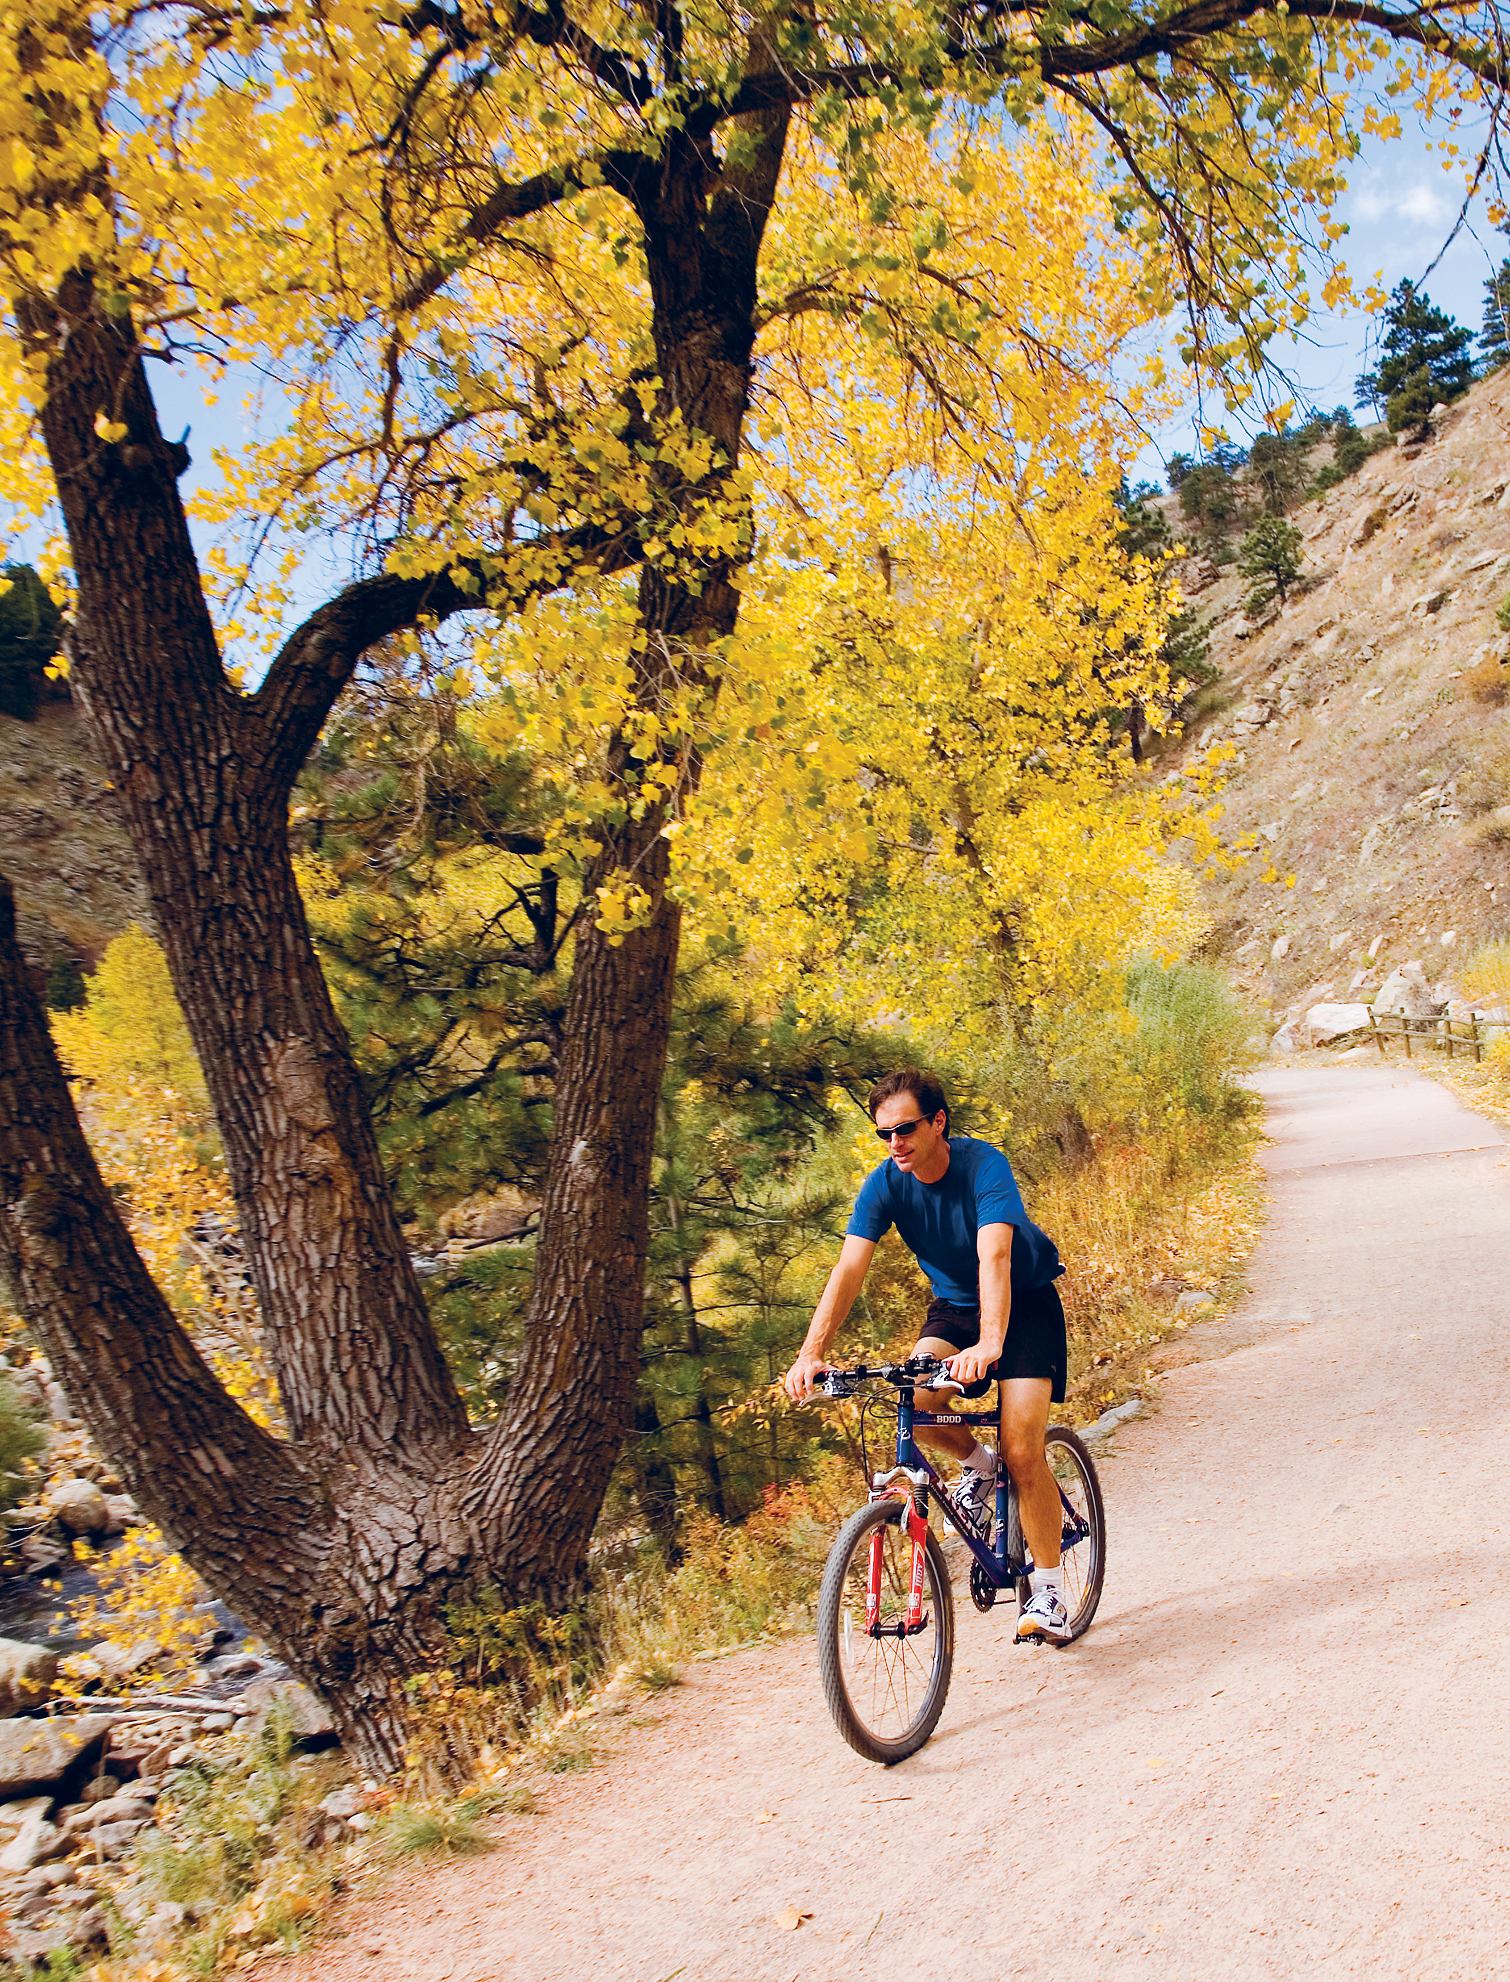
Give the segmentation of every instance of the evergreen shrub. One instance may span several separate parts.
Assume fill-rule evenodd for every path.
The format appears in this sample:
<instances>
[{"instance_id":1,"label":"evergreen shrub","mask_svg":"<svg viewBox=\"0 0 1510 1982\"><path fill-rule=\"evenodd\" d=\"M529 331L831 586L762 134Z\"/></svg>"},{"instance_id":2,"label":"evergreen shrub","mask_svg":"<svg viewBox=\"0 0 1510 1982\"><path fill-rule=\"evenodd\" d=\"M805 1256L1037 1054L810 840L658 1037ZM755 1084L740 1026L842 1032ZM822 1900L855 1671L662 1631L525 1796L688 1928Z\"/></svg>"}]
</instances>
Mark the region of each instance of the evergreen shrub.
<instances>
[{"instance_id":1,"label":"evergreen shrub","mask_svg":"<svg viewBox=\"0 0 1510 1982\"><path fill-rule=\"evenodd\" d=\"M39 1417L26 1403L13 1384L0 1377L0 1508L14 1507L35 1484L32 1462L40 1456L47 1444L46 1430Z\"/></svg>"}]
</instances>

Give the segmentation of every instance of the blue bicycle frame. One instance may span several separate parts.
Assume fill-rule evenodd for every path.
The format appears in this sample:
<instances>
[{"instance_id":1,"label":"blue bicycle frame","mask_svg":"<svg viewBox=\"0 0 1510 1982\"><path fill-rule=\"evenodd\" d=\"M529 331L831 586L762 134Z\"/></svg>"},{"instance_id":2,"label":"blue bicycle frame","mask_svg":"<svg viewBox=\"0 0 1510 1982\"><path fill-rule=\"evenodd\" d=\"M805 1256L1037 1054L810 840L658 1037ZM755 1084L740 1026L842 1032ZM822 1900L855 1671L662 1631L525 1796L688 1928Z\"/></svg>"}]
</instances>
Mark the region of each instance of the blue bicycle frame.
<instances>
[{"instance_id":1,"label":"blue bicycle frame","mask_svg":"<svg viewBox=\"0 0 1510 1982\"><path fill-rule=\"evenodd\" d=\"M880 1498L900 1475L909 1478L915 1490L925 1493L930 1487L953 1518L954 1525L983 1572L997 1588L1007 1588L1031 1568L1025 1552L1014 1562L1007 1555L1008 1480L1004 1465L998 1467L996 1498L996 1537L994 1547L988 1547L973 1533L971 1525L955 1508L951 1495L914 1436L914 1428L938 1425L971 1427L979 1440L981 1427L996 1432L999 1428L998 1416L924 1412L916 1409L912 1387L899 1387L895 1471L875 1476L872 1498ZM1065 1501L1065 1510L1073 1516L1073 1511Z\"/></svg>"}]
</instances>

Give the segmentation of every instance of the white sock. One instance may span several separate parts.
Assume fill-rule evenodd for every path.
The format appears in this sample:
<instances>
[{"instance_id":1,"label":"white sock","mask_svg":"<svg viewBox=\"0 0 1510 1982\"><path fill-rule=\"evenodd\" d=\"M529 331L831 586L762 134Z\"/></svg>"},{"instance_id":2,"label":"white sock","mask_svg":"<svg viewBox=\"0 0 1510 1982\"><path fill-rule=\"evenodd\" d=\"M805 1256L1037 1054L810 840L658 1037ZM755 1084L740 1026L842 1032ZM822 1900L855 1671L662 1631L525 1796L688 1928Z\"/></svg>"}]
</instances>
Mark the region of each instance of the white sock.
<instances>
[{"instance_id":1,"label":"white sock","mask_svg":"<svg viewBox=\"0 0 1510 1982\"><path fill-rule=\"evenodd\" d=\"M1051 1568L1034 1568L1031 1575L1031 1586L1034 1594L1051 1593L1063 1601L1062 1565L1056 1565Z\"/></svg>"},{"instance_id":2,"label":"white sock","mask_svg":"<svg viewBox=\"0 0 1510 1982\"><path fill-rule=\"evenodd\" d=\"M994 1480L997 1470L997 1458L994 1451L977 1442L963 1464L982 1476Z\"/></svg>"}]
</instances>

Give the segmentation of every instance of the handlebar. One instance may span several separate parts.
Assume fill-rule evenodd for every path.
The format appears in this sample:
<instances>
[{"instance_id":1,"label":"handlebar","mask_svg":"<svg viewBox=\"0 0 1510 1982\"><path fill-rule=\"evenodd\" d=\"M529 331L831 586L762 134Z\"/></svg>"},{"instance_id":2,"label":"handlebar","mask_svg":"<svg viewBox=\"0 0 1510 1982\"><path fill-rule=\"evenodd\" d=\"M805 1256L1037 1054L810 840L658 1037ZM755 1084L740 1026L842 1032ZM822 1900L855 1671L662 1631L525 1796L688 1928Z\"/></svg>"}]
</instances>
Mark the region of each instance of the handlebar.
<instances>
[{"instance_id":1,"label":"handlebar","mask_svg":"<svg viewBox=\"0 0 1510 1982\"><path fill-rule=\"evenodd\" d=\"M875 1380L888 1382L899 1388L912 1387L918 1379L944 1372L946 1383L929 1387L964 1389L947 1372L946 1364L935 1356L911 1357L899 1363L828 1370L819 1378L818 1387L829 1397L842 1398L854 1395L865 1382Z\"/></svg>"}]
</instances>

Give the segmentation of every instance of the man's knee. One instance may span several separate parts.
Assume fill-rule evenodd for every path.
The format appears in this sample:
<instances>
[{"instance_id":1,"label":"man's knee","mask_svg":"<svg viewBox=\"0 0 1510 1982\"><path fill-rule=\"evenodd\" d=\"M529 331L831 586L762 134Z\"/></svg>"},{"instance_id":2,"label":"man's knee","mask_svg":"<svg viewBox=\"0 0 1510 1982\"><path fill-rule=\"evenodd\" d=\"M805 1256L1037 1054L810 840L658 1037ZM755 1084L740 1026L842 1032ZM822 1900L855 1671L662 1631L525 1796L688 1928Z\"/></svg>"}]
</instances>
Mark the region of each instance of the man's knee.
<instances>
[{"instance_id":1,"label":"man's knee","mask_svg":"<svg viewBox=\"0 0 1510 1982\"><path fill-rule=\"evenodd\" d=\"M1015 1426L1009 1424L1002 1433L1002 1456L1013 1479L1019 1482L1036 1476L1038 1469L1046 1463L1043 1438L1036 1426Z\"/></svg>"}]
</instances>

